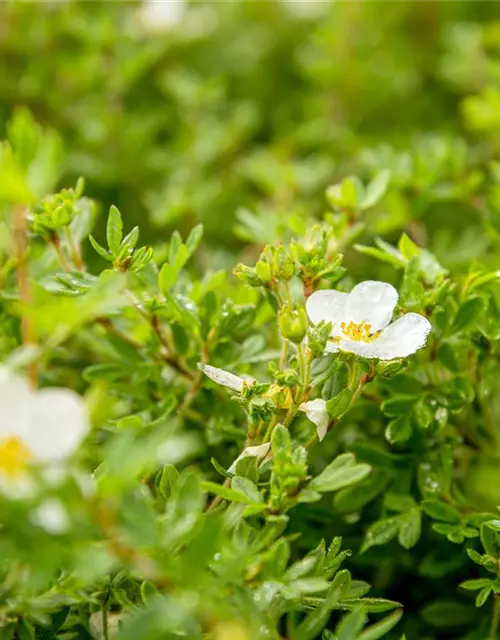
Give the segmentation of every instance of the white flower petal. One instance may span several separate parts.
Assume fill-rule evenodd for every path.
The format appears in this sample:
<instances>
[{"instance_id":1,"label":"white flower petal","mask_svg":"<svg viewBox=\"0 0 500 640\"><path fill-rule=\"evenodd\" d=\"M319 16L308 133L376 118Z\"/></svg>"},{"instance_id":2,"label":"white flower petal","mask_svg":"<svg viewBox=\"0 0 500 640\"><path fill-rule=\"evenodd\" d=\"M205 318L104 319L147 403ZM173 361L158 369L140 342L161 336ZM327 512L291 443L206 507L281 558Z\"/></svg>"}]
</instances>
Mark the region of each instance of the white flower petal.
<instances>
[{"instance_id":1,"label":"white flower petal","mask_svg":"<svg viewBox=\"0 0 500 640\"><path fill-rule=\"evenodd\" d=\"M33 395L26 381L21 377L14 374L6 367L1 366L0 369L0 438L5 438L18 436L24 439L28 430L29 424L29 419L30 405Z\"/></svg>"},{"instance_id":2,"label":"white flower petal","mask_svg":"<svg viewBox=\"0 0 500 640\"><path fill-rule=\"evenodd\" d=\"M365 281L355 286L349 295L345 307L345 313L343 319L347 326L352 321L356 324L367 323L371 325L371 334L383 329L388 325L391 320L394 310L398 300L398 292L393 286L387 283L375 281Z\"/></svg>"},{"instance_id":3,"label":"white flower petal","mask_svg":"<svg viewBox=\"0 0 500 640\"><path fill-rule=\"evenodd\" d=\"M265 458L268 454L270 450L271 444L269 443L265 443L260 445L246 447L240 455L236 459L231 465L228 469L228 472L234 474L236 470L236 465L239 460L245 457L250 457Z\"/></svg>"},{"instance_id":4,"label":"white flower petal","mask_svg":"<svg viewBox=\"0 0 500 640\"><path fill-rule=\"evenodd\" d=\"M334 290L319 290L312 294L306 301L306 310L311 322L315 325L322 321L330 322L334 325L339 325L344 318L346 302L348 298L348 294ZM332 329L332 335L336 334Z\"/></svg>"},{"instance_id":5,"label":"white flower petal","mask_svg":"<svg viewBox=\"0 0 500 640\"><path fill-rule=\"evenodd\" d=\"M182 21L186 9L184 0L146 0L141 7L141 18L143 26L147 29L152 31L169 29L175 26Z\"/></svg>"},{"instance_id":6,"label":"white flower petal","mask_svg":"<svg viewBox=\"0 0 500 640\"><path fill-rule=\"evenodd\" d=\"M329 416L326 410L326 402L322 399L317 399L300 404L299 409L305 413L308 419L316 425L318 437L320 441L324 438L327 432L329 421Z\"/></svg>"},{"instance_id":7,"label":"white flower petal","mask_svg":"<svg viewBox=\"0 0 500 640\"><path fill-rule=\"evenodd\" d=\"M58 388L42 389L34 395L31 404L30 431L26 440L28 446L37 460L47 462L60 462L76 451L89 430L89 423L85 405L83 399L76 393L68 389Z\"/></svg>"},{"instance_id":8,"label":"white flower petal","mask_svg":"<svg viewBox=\"0 0 500 640\"><path fill-rule=\"evenodd\" d=\"M406 357L414 353L425 345L429 333L432 327L429 321L418 313L408 313L400 318L383 330L379 337L370 342L358 341L347 339L341 340L338 346L343 351L350 352L365 358L387 360Z\"/></svg>"},{"instance_id":9,"label":"white flower petal","mask_svg":"<svg viewBox=\"0 0 500 640\"><path fill-rule=\"evenodd\" d=\"M344 338L338 344L338 349L345 352L352 353L359 356L367 358L379 358L378 351L376 346L377 340L370 342L360 341Z\"/></svg>"},{"instance_id":10,"label":"white flower petal","mask_svg":"<svg viewBox=\"0 0 500 640\"><path fill-rule=\"evenodd\" d=\"M431 323L422 315L415 313L408 313L389 325L373 343L377 355L370 357L377 357L383 360L390 360L396 358L404 358L414 353L421 348L425 346L428 336L432 328Z\"/></svg>"},{"instance_id":11,"label":"white flower petal","mask_svg":"<svg viewBox=\"0 0 500 640\"><path fill-rule=\"evenodd\" d=\"M32 513L32 521L38 526L44 529L49 533L54 535L58 535L68 532L70 525L70 521L66 510L60 501L56 499L47 499Z\"/></svg>"},{"instance_id":12,"label":"white flower petal","mask_svg":"<svg viewBox=\"0 0 500 640\"><path fill-rule=\"evenodd\" d=\"M238 392L242 392L245 381L244 379L229 372L219 368L204 364L200 364L199 366L202 372L215 382L232 389Z\"/></svg>"}]
</instances>

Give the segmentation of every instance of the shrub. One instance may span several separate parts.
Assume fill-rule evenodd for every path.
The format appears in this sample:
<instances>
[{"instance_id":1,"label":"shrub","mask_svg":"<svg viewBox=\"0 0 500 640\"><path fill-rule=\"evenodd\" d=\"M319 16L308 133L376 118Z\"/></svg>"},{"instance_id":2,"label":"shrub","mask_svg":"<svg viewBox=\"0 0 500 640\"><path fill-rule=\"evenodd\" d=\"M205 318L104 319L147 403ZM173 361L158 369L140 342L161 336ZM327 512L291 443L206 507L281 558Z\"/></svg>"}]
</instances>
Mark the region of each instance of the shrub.
<instances>
[{"instance_id":1,"label":"shrub","mask_svg":"<svg viewBox=\"0 0 500 640\"><path fill-rule=\"evenodd\" d=\"M382 13L377 3L342 3L304 19L275 3L193 4L176 30L151 32L138 19L140 4L1 4L0 49L10 71L0 76L4 140L0 146L0 488L2 518L0 638L211 639L375 640L379 638L495 640L500 624L500 559L498 393L499 296L497 128L493 56L497 35L486 4L409 3ZM346 26L359 28L354 64L331 66L330 47L344 47ZM365 54L393 24L394 41L371 57ZM403 29L417 19L434 27L411 38ZM362 87L373 98L369 106L360 97ZM35 44L53 52L45 57L35 52Z\"/></svg>"}]
</instances>

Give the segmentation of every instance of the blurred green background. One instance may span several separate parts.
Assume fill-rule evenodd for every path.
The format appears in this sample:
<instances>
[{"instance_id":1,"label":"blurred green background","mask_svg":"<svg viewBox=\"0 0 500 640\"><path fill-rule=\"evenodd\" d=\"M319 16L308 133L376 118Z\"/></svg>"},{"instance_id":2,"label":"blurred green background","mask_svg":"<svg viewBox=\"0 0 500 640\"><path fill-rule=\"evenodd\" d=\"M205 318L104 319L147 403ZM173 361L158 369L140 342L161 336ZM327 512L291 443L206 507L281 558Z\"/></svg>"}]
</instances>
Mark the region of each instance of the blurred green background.
<instances>
[{"instance_id":1,"label":"blurred green background","mask_svg":"<svg viewBox=\"0 0 500 640\"><path fill-rule=\"evenodd\" d=\"M47 175L38 195L74 184L80 175L86 179L86 194L96 199L102 212L95 235L102 240L108 207L115 203L122 212L126 230L139 223L142 243L155 243L157 263L175 228L185 237L196 223L203 222L206 232L193 269L233 268L239 259L251 264L265 243L289 238L298 220L307 225L329 208L325 190L353 173L366 183L385 168L391 171L390 187L380 203L364 212L358 242L371 248L377 236L395 244L403 230L420 245L429 248L453 275L468 272L478 260L489 270L500 270L500 10L497 1L342 1L287 0L172 2L0 2L0 138L16 137L11 117L18 109L27 108L42 127L55 133L44 138ZM411 616L427 600L447 593L442 581L430 582L435 539L418 576L414 559L404 553L389 555L386 549L357 561L357 576L371 579L376 592L398 599L406 589L405 604ZM467 468L467 492L488 509L498 504L498 460L493 456ZM374 259L374 254L348 249L345 262L353 278L395 281L401 272ZM319 525L307 529L306 545L324 533ZM87 259L93 272L97 257L87 244ZM351 521L341 530L350 545ZM492 412L498 413L497 401L492 400Z\"/></svg>"},{"instance_id":2,"label":"blurred green background","mask_svg":"<svg viewBox=\"0 0 500 640\"><path fill-rule=\"evenodd\" d=\"M265 243L287 228L286 215L319 216L326 206L325 188L353 172L366 180L385 167L392 168L392 190L381 211L372 213L366 224L373 235L390 235L417 221L412 233L416 240L429 245L449 267L487 254L492 239L476 232L479 221L477 190L500 142L500 13L497 2L412 2L265 0L217 2L0 2L0 134L4 137L8 120L18 106L28 107L38 122L57 131L62 141L58 159L58 186L71 186L79 175L86 177L87 192L107 209L112 202L122 210L127 226L140 222L143 240L162 242L175 227L183 233L202 220L213 263L234 264L234 252L245 255L245 246ZM493 205L490 221L495 227L497 214Z\"/></svg>"}]
</instances>

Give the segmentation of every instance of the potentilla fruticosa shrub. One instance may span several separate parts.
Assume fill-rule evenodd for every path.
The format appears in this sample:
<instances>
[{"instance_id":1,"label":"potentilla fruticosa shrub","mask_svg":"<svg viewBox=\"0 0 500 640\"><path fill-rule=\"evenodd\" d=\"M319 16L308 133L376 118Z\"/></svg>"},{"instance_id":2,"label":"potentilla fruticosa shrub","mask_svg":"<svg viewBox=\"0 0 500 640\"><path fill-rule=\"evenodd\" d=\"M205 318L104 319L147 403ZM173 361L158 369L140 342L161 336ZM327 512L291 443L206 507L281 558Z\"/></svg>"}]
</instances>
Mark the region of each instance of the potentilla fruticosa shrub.
<instances>
[{"instance_id":1,"label":"potentilla fruticosa shrub","mask_svg":"<svg viewBox=\"0 0 500 640\"><path fill-rule=\"evenodd\" d=\"M255 260L235 265L234 274L195 266L204 230L196 225L185 238L173 232L166 250L140 244L139 227L125 228L119 209L110 207L105 237L91 235L97 214L82 182L53 194L56 137L40 129L26 112L18 112L0 149L0 255L0 455L1 555L0 638L211 639L375 640L380 637L496 639L499 625L500 520L495 510L498 487L488 485L499 441L498 419L499 272L475 262L455 274L405 232L396 243L360 244L368 218L401 187L386 168L364 182L352 176L327 190L329 210L320 221L291 214L281 240L256 250ZM364 278L353 278L342 257L353 249L370 260ZM392 284L378 277L381 262ZM88 256L103 267L87 270Z\"/></svg>"}]
</instances>

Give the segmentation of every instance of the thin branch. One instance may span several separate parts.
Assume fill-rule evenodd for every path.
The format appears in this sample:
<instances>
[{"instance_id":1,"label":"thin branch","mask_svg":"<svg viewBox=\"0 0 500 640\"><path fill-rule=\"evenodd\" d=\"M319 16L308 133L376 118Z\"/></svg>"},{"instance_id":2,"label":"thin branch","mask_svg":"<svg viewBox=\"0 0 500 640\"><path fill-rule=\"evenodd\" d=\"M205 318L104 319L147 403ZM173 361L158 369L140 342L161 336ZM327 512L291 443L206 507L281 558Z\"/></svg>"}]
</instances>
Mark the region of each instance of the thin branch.
<instances>
[{"instance_id":1,"label":"thin branch","mask_svg":"<svg viewBox=\"0 0 500 640\"><path fill-rule=\"evenodd\" d=\"M50 242L54 248L63 269L67 272L71 271L70 266L64 254L61 244L60 239L57 233L53 233L50 237Z\"/></svg>"},{"instance_id":2,"label":"thin branch","mask_svg":"<svg viewBox=\"0 0 500 640\"><path fill-rule=\"evenodd\" d=\"M25 305L29 305L31 294L30 288L28 266L26 258L27 252L27 242L26 209L22 206L16 206L14 210L14 239L17 261L17 276L20 299ZM22 340L24 345L35 344L36 342L35 326L31 314L27 314L25 309L21 321ZM36 389L37 383L37 369L34 361L28 367L28 377L32 387Z\"/></svg>"}]
</instances>

